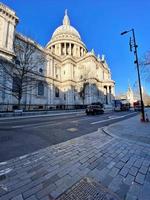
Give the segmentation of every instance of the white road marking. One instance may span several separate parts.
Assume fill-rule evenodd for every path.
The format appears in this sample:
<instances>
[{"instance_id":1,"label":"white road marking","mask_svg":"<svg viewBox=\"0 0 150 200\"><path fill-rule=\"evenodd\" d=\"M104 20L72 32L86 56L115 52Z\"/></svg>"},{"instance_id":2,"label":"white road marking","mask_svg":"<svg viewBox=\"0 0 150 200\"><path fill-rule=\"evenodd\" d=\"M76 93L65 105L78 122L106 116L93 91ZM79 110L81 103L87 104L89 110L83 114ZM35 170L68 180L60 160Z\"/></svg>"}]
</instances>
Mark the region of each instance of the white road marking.
<instances>
[{"instance_id":1,"label":"white road marking","mask_svg":"<svg viewBox=\"0 0 150 200\"><path fill-rule=\"evenodd\" d=\"M74 132L78 130L77 128L68 128L67 130L71 132Z\"/></svg>"},{"instance_id":2,"label":"white road marking","mask_svg":"<svg viewBox=\"0 0 150 200\"><path fill-rule=\"evenodd\" d=\"M27 163L26 161L23 165L25 166L31 164L31 162L29 160Z\"/></svg>"},{"instance_id":3,"label":"white road marking","mask_svg":"<svg viewBox=\"0 0 150 200\"><path fill-rule=\"evenodd\" d=\"M6 162L0 162L0 165L6 165L8 163Z\"/></svg>"},{"instance_id":4,"label":"white road marking","mask_svg":"<svg viewBox=\"0 0 150 200\"><path fill-rule=\"evenodd\" d=\"M41 123L41 126L40 123L32 124L26 125L14 126L10 127L13 129L20 128L32 128L30 127L35 128L39 127L50 126L62 124L60 123L62 122L50 124L50 122L46 122L48 123Z\"/></svg>"},{"instance_id":5,"label":"white road marking","mask_svg":"<svg viewBox=\"0 0 150 200\"><path fill-rule=\"evenodd\" d=\"M27 155L20 156L19 159L23 159L27 157L29 154L25 154Z\"/></svg>"},{"instance_id":6,"label":"white road marking","mask_svg":"<svg viewBox=\"0 0 150 200\"><path fill-rule=\"evenodd\" d=\"M11 126L12 129L21 128L32 128L30 127L35 128L49 126L59 125L63 123L61 122L50 124L50 122L46 122L44 123L39 123L31 124L23 125ZM75 120L72 121L73 123L82 121L91 119L93 118L81 118L83 119Z\"/></svg>"},{"instance_id":7,"label":"white road marking","mask_svg":"<svg viewBox=\"0 0 150 200\"><path fill-rule=\"evenodd\" d=\"M37 162L45 157L43 156L39 158L32 161L32 163Z\"/></svg>"},{"instance_id":8,"label":"white road marking","mask_svg":"<svg viewBox=\"0 0 150 200\"><path fill-rule=\"evenodd\" d=\"M116 117L104 120L93 122L91 123L92 125L105 122L110 121L114 119L124 118L124 117L134 114L132 113L128 114L125 115Z\"/></svg>"},{"instance_id":9,"label":"white road marking","mask_svg":"<svg viewBox=\"0 0 150 200\"><path fill-rule=\"evenodd\" d=\"M2 184L1 183L0 188L1 188L6 191L8 191L8 189L6 185Z\"/></svg>"},{"instance_id":10,"label":"white road marking","mask_svg":"<svg viewBox=\"0 0 150 200\"><path fill-rule=\"evenodd\" d=\"M84 117L84 118L76 120L71 121L72 123L76 123L82 121L88 121L94 118L92 117Z\"/></svg>"},{"instance_id":11,"label":"white road marking","mask_svg":"<svg viewBox=\"0 0 150 200\"><path fill-rule=\"evenodd\" d=\"M3 175L7 174L11 171L13 170L10 168L5 169L0 171L0 176Z\"/></svg>"},{"instance_id":12,"label":"white road marking","mask_svg":"<svg viewBox=\"0 0 150 200\"><path fill-rule=\"evenodd\" d=\"M25 126L22 125L18 125L20 126L13 126L11 127L12 129L17 128L21 128Z\"/></svg>"},{"instance_id":13,"label":"white road marking","mask_svg":"<svg viewBox=\"0 0 150 200\"><path fill-rule=\"evenodd\" d=\"M108 116L109 119L113 119L117 117L113 115L114 116Z\"/></svg>"},{"instance_id":14,"label":"white road marking","mask_svg":"<svg viewBox=\"0 0 150 200\"><path fill-rule=\"evenodd\" d=\"M36 128L48 126L54 126L62 124L60 121L59 123L55 123L51 124L47 123L47 124L38 125L34 127L31 128Z\"/></svg>"},{"instance_id":15,"label":"white road marking","mask_svg":"<svg viewBox=\"0 0 150 200\"><path fill-rule=\"evenodd\" d=\"M16 120L17 122L18 120L15 119L24 119L33 118L46 117L61 116L66 115L70 115L74 114L79 115L83 115L84 113L84 111L78 111L76 112L70 112L58 113L44 114L38 115L24 116L9 117L6 117L0 118L0 121L7 120L13 120L11 122ZM9 123L7 122L0 122L1 123Z\"/></svg>"}]
</instances>

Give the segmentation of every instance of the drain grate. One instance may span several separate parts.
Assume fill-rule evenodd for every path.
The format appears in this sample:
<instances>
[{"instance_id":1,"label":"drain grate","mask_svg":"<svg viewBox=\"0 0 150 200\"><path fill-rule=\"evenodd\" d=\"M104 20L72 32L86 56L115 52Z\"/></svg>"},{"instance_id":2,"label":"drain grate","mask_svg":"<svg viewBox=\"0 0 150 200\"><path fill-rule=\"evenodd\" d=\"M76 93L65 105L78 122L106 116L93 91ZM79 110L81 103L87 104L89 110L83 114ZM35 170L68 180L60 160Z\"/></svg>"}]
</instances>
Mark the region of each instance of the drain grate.
<instances>
[{"instance_id":1,"label":"drain grate","mask_svg":"<svg viewBox=\"0 0 150 200\"><path fill-rule=\"evenodd\" d=\"M87 177L86 177L82 179L71 188L60 196L60 197L57 198L57 200L120 200L120 198L115 194L105 187L99 183L98 183L91 179Z\"/></svg>"}]
</instances>

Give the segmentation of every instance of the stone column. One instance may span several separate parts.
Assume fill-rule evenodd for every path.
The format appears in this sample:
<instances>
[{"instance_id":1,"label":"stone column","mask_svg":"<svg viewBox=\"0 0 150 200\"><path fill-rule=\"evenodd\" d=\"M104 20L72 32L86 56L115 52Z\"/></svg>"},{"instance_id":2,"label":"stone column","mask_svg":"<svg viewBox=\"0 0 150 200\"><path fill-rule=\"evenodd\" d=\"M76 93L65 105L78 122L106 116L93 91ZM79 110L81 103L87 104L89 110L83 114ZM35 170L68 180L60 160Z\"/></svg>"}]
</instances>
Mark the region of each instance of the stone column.
<instances>
[{"instance_id":1,"label":"stone column","mask_svg":"<svg viewBox=\"0 0 150 200\"><path fill-rule=\"evenodd\" d=\"M56 44L55 47L55 51L58 56L59 54L59 44Z\"/></svg>"},{"instance_id":2,"label":"stone column","mask_svg":"<svg viewBox=\"0 0 150 200\"><path fill-rule=\"evenodd\" d=\"M3 46L3 41L4 33L3 35L4 27L4 20L0 15L0 45L1 49Z\"/></svg>"},{"instance_id":3,"label":"stone column","mask_svg":"<svg viewBox=\"0 0 150 200\"><path fill-rule=\"evenodd\" d=\"M57 54L57 48L56 47L58 46L54 45L54 54Z\"/></svg>"},{"instance_id":4,"label":"stone column","mask_svg":"<svg viewBox=\"0 0 150 200\"><path fill-rule=\"evenodd\" d=\"M71 43L69 43L69 45L68 54L71 55Z\"/></svg>"},{"instance_id":5,"label":"stone column","mask_svg":"<svg viewBox=\"0 0 150 200\"><path fill-rule=\"evenodd\" d=\"M51 60L50 59L48 63L49 67L49 72L48 76L52 76L53 78L53 57Z\"/></svg>"},{"instance_id":6,"label":"stone column","mask_svg":"<svg viewBox=\"0 0 150 200\"><path fill-rule=\"evenodd\" d=\"M12 52L13 48L14 34L14 25L10 23L9 26L8 39L8 44L7 45L8 47Z\"/></svg>"},{"instance_id":7,"label":"stone column","mask_svg":"<svg viewBox=\"0 0 150 200\"><path fill-rule=\"evenodd\" d=\"M104 91L105 99L105 103L108 104L108 97L107 90L107 86L104 86Z\"/></svg>"},{"instance_id":8,"label":"stone column","mask_svg":"<svg viewBox=\"0 0 150 200\"><path fill-rule=\"evenodd\" d=\"M75 54L76 52L76 57L78 57L78 46L76 44Z\"/></svg>"},{"instance_id":9,"label":"stone column","mask_svg":"<svg viewBox=\"0 0 150 200\"><path fill-rule=\"evenodd\" d=\"M115 96L115 90L114 86L111 86L111 92L113 96L114 98Z\"/></svg>"},{"instance_id":10,"label":"stone column","mask_svg":"<svg viewBox=\"0 0 150 200\"><path fill-rule=\"evenodd\" d=\"M61 42L59 45L59 54L61 57Z\"/></svg>"},{"instance_id":11,"label":"stone column","mask_svg":"<svg viewBox=\"0 0 150 200\"><path fill-rule=\"evenodd\" d=\"M5 20L3 28L3 42L2 40L3 44L3 47L7 48L6 47L6 43L7 37L6 39L7 35L7 32L8 24Z\"/></svg>"},{"instance_id":12,"label":"stone column","mask_svg":"<svg viewBox=\"0 0 150 200\"><path fill-rule=\"evenodd\" d=\"M52 45L51 48L51 52L54 53L54 49Z\"/></svg>"},{"instance_id":13,"label":"stone column","mask_svg":"<svg viewBox=\"0 0 150 200\"><path fill-rule=\"evenodd\" d=\"M60 55L60 44L56 44L57 54L58 55Z\"/></svg>"},{"instance_id":14,"label":"stone column","mask_svg":"<svg viewBox=\"0 0 150 200\"><path fill-rule=\"evenodd\" d=\"M111 94L112 96L111 91L111 86L109 86L109 104L110 104L112 99Z\"/></svg>"},{"instance_id":15,"label":"stone column","mask_svg":"<svg viewBox=\"0 0 150 200\"><path fill-rule=\"evenodd\" d=\"M83 48L81 48L81 56L83 56Z\"/></svg>"},{"instance_id":16,"label":"stone column","mask_svg":"<svg viewBox=\"0 0 150 200\"><path fill-rule=\"evenodd\" d=\"M74 43L73 50L73 56L76 56L76 45Z\"/></svg>"},{"instance_id":17,"label":"stone column","mask_svg":"<svg viewBox=\"0 0 150 200\"><path fill-rule=\"evenodd\" d=\"M54 84L50 84L50 89L49 87L50 93L50 104L54 104L54 94L55 96L54 91Z\"/></svg>"},{"instance_id":18,"label":"stone column","mask_svg":"<svg viewBox=\"0 0 150 200\"><path fill-rule=\"evenodd\" d=\"M81 47L77 46L77 54L79 58L80 56L80 48Z\"/></svg>"},{"instance_id":19,"label":"stone column","mask_svg":"<svg viewBox=\"0 0 150 200\"><path fill-rule=\"evenodd\" d=\"M92 91L91 84L89 84L89 88L90 98L89 97L90 101L89 103L91 104L92 102Z\"/></svg>"}]
</instances>

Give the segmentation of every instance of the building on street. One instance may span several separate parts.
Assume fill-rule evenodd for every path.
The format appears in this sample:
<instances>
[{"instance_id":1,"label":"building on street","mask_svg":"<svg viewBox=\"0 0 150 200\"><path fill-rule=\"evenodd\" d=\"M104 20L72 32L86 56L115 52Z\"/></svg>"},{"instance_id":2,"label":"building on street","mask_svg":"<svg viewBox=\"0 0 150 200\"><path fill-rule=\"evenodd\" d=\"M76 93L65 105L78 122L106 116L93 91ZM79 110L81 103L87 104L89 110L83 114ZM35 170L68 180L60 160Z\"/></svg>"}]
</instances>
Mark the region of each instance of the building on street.
<instances>
[{"instance_id":1,"label":"building on street","mask_svg":"<svg viewBox=\"0 0 150 200\"><path fill-rule=\"evenodd\" d=\"M78 31L71 25L67 11L66 9L62 24L54 32L50 40L44 48L31 39L17 32L16 27L19 22L19 20L14 11L6 6L7 5L0 4L0 111L16 109L17 105L21 106L25 109L49 109L53 107L62 108L67 107L71 107L90 104L94 102L101 102L110 105L115 95L115 84L111 77L111 72L104 55L100 56L95 55L94 50L89 51L82 40Z\"/></svg>"}]
</instances>

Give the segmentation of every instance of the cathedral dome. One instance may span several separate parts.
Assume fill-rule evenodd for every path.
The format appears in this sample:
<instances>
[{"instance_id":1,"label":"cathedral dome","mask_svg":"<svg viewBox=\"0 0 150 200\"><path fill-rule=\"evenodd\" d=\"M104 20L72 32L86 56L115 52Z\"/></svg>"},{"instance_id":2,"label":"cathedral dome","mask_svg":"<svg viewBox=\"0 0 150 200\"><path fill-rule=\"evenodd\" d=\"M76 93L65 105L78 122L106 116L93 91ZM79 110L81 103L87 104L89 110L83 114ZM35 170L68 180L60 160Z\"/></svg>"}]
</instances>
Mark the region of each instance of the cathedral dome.
<instances>
[{"instance_id":1,"label":"cathedral dome","mask_svg":"<svg viewBox=\"0 0 150 200\"><path fill-rule=\"evenodd\" d=\"M57 55L62 56L71 55L75 57L80 57L85 55L87 51L86 48L85 44L82 41L79 33L74 27L70 25L70 20L67 13L67 10L65 10L65 14L63 20L63 24L56 29L53 34L51 39L45 48L50 49L51 52Z\"/></svg>"},{"instance_id":2,"label":"cathedral dome","mask_svg":"<svg viewBox=\"0 0 150 200\"><path fill-rule=\"evenodd\" d=\"M65 10L65 15L63 21L63 25L59 26L54 32L52 36L52 40L54 40L60 38L61 38L61 36L64 38L68 38L69 36L76 37L76 39L82 40L81 39L79 32L75 29L75 28L70 25L70 21L67 13L67 10Z\"/></svg>"},{"instance_id":3,"label":"cathedral dome","mask_svg":"<svg viewBox=\"0 0 150 200\"><path fill-rule=\"evenodd\" d=\"M63 26L58 27L54 32L52 36L52 40L53 39L58 36L63 35L65 36L66 34L66 36L71 35L76 37L80 39L81 39L80 35L77 30L73 27L69 25L70 26L66 25L61 25Z\"/></svg>"}]
</instances>

